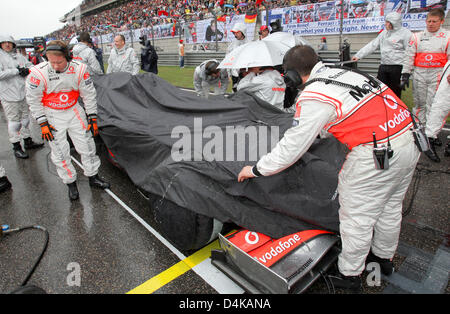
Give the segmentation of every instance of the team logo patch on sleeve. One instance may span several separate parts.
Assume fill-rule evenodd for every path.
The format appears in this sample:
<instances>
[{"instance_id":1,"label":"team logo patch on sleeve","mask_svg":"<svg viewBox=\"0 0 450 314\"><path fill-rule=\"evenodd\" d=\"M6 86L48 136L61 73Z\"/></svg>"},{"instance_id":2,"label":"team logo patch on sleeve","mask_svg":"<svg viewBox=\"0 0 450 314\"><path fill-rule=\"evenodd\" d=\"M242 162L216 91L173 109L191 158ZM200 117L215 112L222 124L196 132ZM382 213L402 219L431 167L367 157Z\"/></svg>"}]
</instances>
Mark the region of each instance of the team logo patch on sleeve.
<instances>
[{"instance_id":1,"label":"team logo patch on sleeve","mask_svg":"<svg viewBox=\"0 0 450 314\"><path fill-rule=\"evenodd\" d=\"M31 89L36 89L40 84L40 80L32 76L30 76L30 78L29 85Z\"/></svg>"},{"instance_id":2,"label":"team logo patch on sleeve","mask_svg":"<svg viewBox=\"0 0 450 314\"><path fill-rule=\"evenodd\" d=\"M84 80L86 85L90 85L92 82L92 80L89 73L87 72L86 72L83 77Z\"/></svg>"},{"instance_id":3,"label":"team logo patch on sleeve","mask_svg":"<svg viewBox=\"0 0 450 314\"><path fill-rule=\"evenodd\" d=\"M34 84L38 86L40 85L40 80L32 76L30 78L30 83Z\"/></svg>"}]
</instances>

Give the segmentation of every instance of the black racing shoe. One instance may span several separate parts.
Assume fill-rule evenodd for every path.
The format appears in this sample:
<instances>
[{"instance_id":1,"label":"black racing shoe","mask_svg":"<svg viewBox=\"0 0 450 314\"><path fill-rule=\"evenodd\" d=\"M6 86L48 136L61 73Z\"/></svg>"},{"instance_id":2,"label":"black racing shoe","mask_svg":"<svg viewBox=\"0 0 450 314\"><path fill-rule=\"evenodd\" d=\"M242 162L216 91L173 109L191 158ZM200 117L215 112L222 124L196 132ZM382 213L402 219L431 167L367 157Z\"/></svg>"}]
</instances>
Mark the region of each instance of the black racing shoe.
<instances>
[{"instance_id":1,"label":"black racing shoe","mask_svg":"<svg viewBox=\"0 0 450 314\"><path fill-rule=\"evenodd\" d=\"M335 288L340 288L352 290L356 291L356 292L361 290L362 284L361 277L359 276L346 276L341 273L337 270L333 272L328 274L327 277L331 282Z\"/></svg>"},{"instance_id":2,"label":"black racing shoe","mask_svg":"<svg viewBox=\"0 0 450 314\"><path fill-rule=\"evenodd\" d=\"M444 156L449 157L450 155L450 143L449 141L446 145L446 147L444 149Z\"/></svg>"},{"instance_id":3,"label":"black racing shoe","mask_svg":"<svg viewBox=\"0 0 450 314\"><path fill-rule=\"evenodd\" d=\"M427 157L434 162L439 163L440 161L440 159L436 152L435 146L436 144L437 138L433 138L429 137L428 140L430 145L430 149L424 152Z\"/></svg>"},{"instance_id":4,"label":"black racing shoe","mask_svg":"<svg viewBox=\"0 0 450 314\"><path fill-rule=\"evenodd\" d=\"M91 187L96 187L102 189L106 189L110 188L110 184L109 183L104 181L101 179L100 179L98 175L94 175L94 176L89 177L89 183Z\"/></svg>"},{"instance_id":5,"label":"black racing shoe","mask_svg":"<svg viewBox=\"0 0 450 314\"><path fill-rule=\"evenodd\" d=\"M18 158L22 159L26 159L30 156L25 152L24 152L21 146L20 142L15 142L17 143L13 143L13 149L15 157Z\"/></svg>"},{"instance_id":6,"label":"black racing shoe","mask_svg":"<svg viewBox=\"0 0 450 314\"><path fill-rule=\"evenodd\" d=\"M12 186L10 182L6 176L2 176L4 177L0 177L0 193L4 192L10 189Z\"/></svg>"},{"instance_id":7,"label":"black racing shoe","mask_svg":"<svg viewBox=\"0 0 450 314\"><path fill-rule=\"evenodd\" d=\"M43 147L44 143L35 143L32 139L31 137L24 139L24 145L25 149L35 149Z\"/></svg>"},{"instance_id":8,"label":"black racing shoe","mask_svg":"<svg viewBox=\"0 0 450 314\"><path fill-rule=\"evenodd\" d=\"M441 161L439 156L437 154L433 149L429 149L431 150L428 150L424 152L427 157L432 161L438 163Z\"/></svg>"},{"instance_id":9,"label":"black racing shoe","mask_svg":"<svg viewBox=\"0 0 450 314\"><path fill-rule=\"evenodd\" d=\"M437 137L438 138L434 138L433 141L435 146L440 146L438 147L442 146L442 141Z\"/></svg>"},{"instance_id":10,"label":"black racing shoe","mask_svg":"<svg viewBox=\"0 0 450 314\"><path fill-rule=\"evenodd\" d=\"M77 187L76 180L75 182L68 184L68 192L70 200L72 200L73 201L78 199L79 197L79 193Z\"/></svg>"},{"instance_id":11,"label":"black racing shoe","mask_svg":"<svg viewBox=\"0 0 450 314\"><path fill-rule=\"evenodd\" d=\"M366 265L372 262L378 263L380 265L380 269L382 273L386 276L389 276L395 271L393 262L390 260L381 258L375 255L371 252L370 251L366 259Z\"/></svg>"}]
</instances>

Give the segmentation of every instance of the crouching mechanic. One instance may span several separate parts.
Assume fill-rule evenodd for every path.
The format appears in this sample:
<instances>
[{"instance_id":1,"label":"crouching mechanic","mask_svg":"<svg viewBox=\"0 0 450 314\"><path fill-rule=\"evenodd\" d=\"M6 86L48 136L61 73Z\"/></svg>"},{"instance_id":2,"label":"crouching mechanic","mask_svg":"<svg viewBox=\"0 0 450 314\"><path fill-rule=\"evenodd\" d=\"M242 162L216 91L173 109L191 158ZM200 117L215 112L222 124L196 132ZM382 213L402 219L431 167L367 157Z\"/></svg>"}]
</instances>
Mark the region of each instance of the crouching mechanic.
<instances>
[{"instance_id":1,"label":"crouching mechanic","mask_svg":"<svg viewBox=\"0 0 450 314\"><path fill-rule=\"evenodd\" d=\"M361 284L360 274L365 270L365 260L378 262L381 270L385 275L390 275L393 271L392 259L397 248L402 216L402 202L411 180L420 154L410 130L412 124L411 115L405 106L392 90L374 78L352 71L339 68L328 68L318 61L318 56L310 46L296 46L286 53L284 67L286 76L293 78L294 85L305 87L297 99L293 126L285 132L284 136L272 151L261 158L255 166L245 166L238 175L238 182L258 176L270 176L282 171L296 162L308 149L322 130L334 136L351 150L347 156L338 178L340 232L342 241L342 250L338 259L338 271L330 277L335 287L358 289ZM383 171L376 166L374 154L374 141L378 148L389 143L393 153L390 159L385 152L383 161L389 160L389 167L385 166Z\"/></svg>"},{"instance_id":2,"label":"crouching mechanic","mask_svg":"<svg viewBox=\"0 0 450 314\"><path fill-rule=\"evenodd\" d=\"M221 95L225 94L229 84L229 77L226 69L218 69L219 62L213 59L211 60L207 60L203 62L195 68L193 81L196 93L200 96L204 98L208 98L210 89L212 86L214 89L214 95Z\"/></svg>"},{"instance_id":3,"label":"crouching mechanic","mask_svg":"<svg viewBox=\"0 0 450 314\"><path fill-rule=\"evenodd\" d=\"M244 77L239 82L236 90L250 93L269 103L280 110L290 113L295 113L295 105L288 108L284 108L285 91L286 87L284 80L280 73L272 67L254 67L248 69L248 72L244 72Z\"/></svg>"},{"instance_id":4,"label":"crouching mechanic","mask_svg":"<svg viewBox=\"0 0 450 314\"><path fill-rule=\"evenodd\" d=\"M100 160L96 153L95 143L92 135L98 136L96 92L89 74L86 69L86 65L79 62L70 60L68 48L63 41L51 41L47 47L46 54L48 61L31 68L27 81L27 99L32 114L41 127L42 138L48 141L51 151L51 158L57 169L58 175L69 188L69 199L76 200L79 196L76 183L77 173L71 161L70 149L67 139L67 132L74 143L75 148L80 155L85 174L89 179L90 186L106 189L110 187L109 183L105 182L98 177L98 171L100 164ZM85 110L78 103L79 96L84 101Z\"/></svg>"}]
</instances>

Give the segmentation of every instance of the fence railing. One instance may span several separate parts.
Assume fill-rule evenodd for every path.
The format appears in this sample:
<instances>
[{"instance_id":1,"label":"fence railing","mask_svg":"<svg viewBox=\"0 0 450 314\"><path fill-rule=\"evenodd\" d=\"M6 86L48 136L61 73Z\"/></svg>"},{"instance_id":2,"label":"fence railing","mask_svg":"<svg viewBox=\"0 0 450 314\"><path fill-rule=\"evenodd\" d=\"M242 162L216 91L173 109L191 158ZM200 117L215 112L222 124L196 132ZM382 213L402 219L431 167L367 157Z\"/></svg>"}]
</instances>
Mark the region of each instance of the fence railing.
<instances>
[{"instance_id":1,"label":"fence railing","mask_svg":"<svg viewBox=\"0 0 450 314\"><path fill-rule=\"evenodd\" d=\"M209 59L216 59L220 62L224 57L226 53L220 52L203 52L189 53L189 52L185 54L185 66L197 66L202 62ZM378 51L374 53L363 59L358 62L358 69L359 69L368 73L376 76L380 62L380 54ZM158 61L158 65L171 66L175 66L179 65L179 57L177 53L158 53L159 58ZM339 51L322 51L318 54L325 60L339 62ZM350 55L354 55L357 51L353 51Z\"/></svg>"}]
</instances>

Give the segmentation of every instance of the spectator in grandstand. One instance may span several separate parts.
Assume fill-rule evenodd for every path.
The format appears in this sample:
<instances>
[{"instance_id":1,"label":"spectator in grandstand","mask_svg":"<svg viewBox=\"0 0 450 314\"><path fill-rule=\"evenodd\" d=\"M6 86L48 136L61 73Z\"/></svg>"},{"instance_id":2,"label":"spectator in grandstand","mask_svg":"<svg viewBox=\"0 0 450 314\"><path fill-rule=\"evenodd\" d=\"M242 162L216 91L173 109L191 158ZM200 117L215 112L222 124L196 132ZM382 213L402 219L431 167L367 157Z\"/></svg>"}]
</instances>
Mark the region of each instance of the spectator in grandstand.
<instances>
[{"instance_id":1,"label":"spectator in grandstand","mask_svg":"<svg viewBox=\"0 0 450 314\"><path fill-rule=\"evenodd\" d=\"M324 51L328 50L327 44L326 37L322 37L321 40L321 41L318 46L318 50L320 51Z\"/></svg>"},{"instance_id":2,"label":"spectator in grandstand","mask_svg":"<svg viewBox=\"0 0 450 314\"><path fill-rule=\"evenodd\" d=\"M395 92L394 93L400 98L401 96L400 80L402 71L402 63L405 56L405 52L412 34L408 29L402 27L402 15L396 12L390 12L385 19L385 29L374 39L356 53L352 60L357 61L367 56L375 51L375 50L380 49L381 55L381 63L378 70L377 78L379 79Z\"/></svg>"},{"instance_id":3,"label":"spectator in grandstand","mask_svg":"<svg viewBox=\"0 0 450 314\"><path fill-rule=\"evenodd\" d=\"M208 99L209 95L210 89L213 86L215 95L223 95L226 91L228 87L229 83L229 78L226 69L218 69L219 62L214 59L203 61L199 66L197 66L194 72L194 84L195 90L198 96Z\"/></svg>"},{"instance_id":4,"label":"spectator in grandstand","mask_svg":"<svg viewBox=\"0 0 450 314\"><path fill-rule=\"evenodd\" d=\"M78 38L78 43L74 46L72 51L74 60L77 60L87 65L87 69L88 73L93 74L103 74L103 72L100 65L95 52L90 46L92 42L90 35L86 32L81 32Z\"/></svg>"},{"instance_id":5,"label":"spectator in grandstand","mask_svg":"<svg viewBox=\"0 0 450 314\"><path fill-rule=\"evenodd\" d=\"M125 37L122 35L117 35L114 39L114 46L109 57L108 62L107 74L111 73L120 72L127 72L133 75L139 74L140 68L140 62L133 48L126 46L125 41Z\"/></svg>"}]
</instances>

